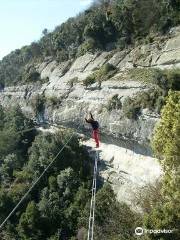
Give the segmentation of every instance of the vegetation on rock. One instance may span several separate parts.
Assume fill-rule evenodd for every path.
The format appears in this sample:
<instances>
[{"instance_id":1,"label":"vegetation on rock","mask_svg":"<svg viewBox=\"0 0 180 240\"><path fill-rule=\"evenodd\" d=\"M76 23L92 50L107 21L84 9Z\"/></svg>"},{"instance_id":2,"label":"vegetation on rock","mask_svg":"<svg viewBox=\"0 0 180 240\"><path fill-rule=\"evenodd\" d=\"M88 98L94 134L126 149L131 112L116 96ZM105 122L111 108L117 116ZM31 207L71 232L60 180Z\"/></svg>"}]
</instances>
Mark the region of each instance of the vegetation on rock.
<instances>
[{"instance_id":1,"label":"vegetation on rock","mask_svg":"<svg viewBox=\"0 0 180 240\"><path fill-rule=\"evenodd\" d=\"M121 97L117 94L116 94L108 101L107 108L108 111L112 111L113 109L117 110L122 108L122 106Z\"/></svg>"},{"instance_id":2,"label":"vegetation on rock","mask_svg":"<svg viewBox=\"0 0 180 240\"><path fill-rule=\"evenodd\" d=\"M169 89L170 90L175 91L179 91L180 89L180 70L178 69L162 70L157 69L153 69L149 68L151 69L132 69L127 72L127 73L133 81L134 80L138 81L142 81L146 84L148 84L151 86L149 90L140 92L133 97L127 97L124 102L123 105L122 109L126 117L132 119L137 119L139 115L140 116L143 109L146 108L150 110L152 110L158 113L160 113L163 106L164 106L166 97L167 97Z\"/></svg>"},{"instance_id":3,"label":"vegetation on rock","mask_svg":"<svg viewBox=\"0 0 180 240\"><path fill-rule=\"evenodd\" d=\"M163 91L159 88L155 87L147 91L144 91L137 94L133 97L132 98L128 97L125 100L123 104L123 109L122 107L125 116L128 118L133 119L137 119L139 115L141 115L143 109L148 108L146 109L157 111L155 112L160 113L160 111L165 102L164 97Z\"/></svg>"},{"instance_id":4,"label":"vegetation on rock","mask_svg":"<svg viewBox=\"0 0 180 240\"><path fill-rule=\"evenodd\" d=\"M41 62L48 57L52 57L59 62L74 58L87 52L93 52L101 50L106 50L119 48L122 49L150 35L152 40L157 33L166 33L169 28L177 25L180 23L179 16L179 0L168 1L160 0L158 2L154 0L141 0L137 1L131 0L121 0L107 1L98 0L87 10L76 17L70 19L56 28L53 32L48 32L46 28L43 32L43 36L38 42L34 42L30 45L14 51L5 57L3 59L0 63L0 85L3 86L13 85L32 81L33 82L38 80L39 76L34 67L36 63ZM108 9L110 9L110 14L107 18Z\"/></svg>"},{"instance_id":5,"label":"vegetation on rock","mask_svg":"<svg viewBox=\"0 0 180 240\"><path fill-rule=\"evenodd\" d=\"M99 87L101 87L102 80L103 81L105 81L112 77L117 71L116 67L115 67L111 64L107 63L102 66L101 66L99 70L97 70L85 79L83 81L83 85L87 87L91 85L96 82L98 83Z\"/></svg>"}]
</instances>

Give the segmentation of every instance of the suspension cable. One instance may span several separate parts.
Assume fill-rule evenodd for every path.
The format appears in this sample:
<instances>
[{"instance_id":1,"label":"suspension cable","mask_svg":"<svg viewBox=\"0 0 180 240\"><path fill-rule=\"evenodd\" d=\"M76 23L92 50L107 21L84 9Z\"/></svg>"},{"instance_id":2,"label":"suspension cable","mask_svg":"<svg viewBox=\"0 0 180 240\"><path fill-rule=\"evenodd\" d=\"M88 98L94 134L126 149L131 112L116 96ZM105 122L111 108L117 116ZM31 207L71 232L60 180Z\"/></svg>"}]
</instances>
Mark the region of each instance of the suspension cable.
<instances>
[{"instance_id":1,"label":"suspension cable","mask_svg":"<svg viewBox=\"0 0 180 240\"><path fill-rule=\"evenodd\" d=\"M95 212L96 195L97 178L97 164L99 157L98 151L97 150L95 156L94 169L93 178L92 191L91 202L90 206L89 221L88 232L88 236L87 240L93 240L94 234L94 228Z\"/></svg>"},{"instance_id":2,"label":"suspension cable","mask_svg":"<svg viewBox=\"0 0 180 240\"><path fill-rule=\"evenodd\" d=\"M72 139L76 132L74 132L69 138L63 146L59 151L57 154L49 164L44 170L41 174L34 182L29 189L23 196L14 208L5 219L1 224L0 227L1 230L5 224L14 213L16 210L28 195L40 180L52 165L67 145ZM80 127L80 123L79 126L78 125L77 129Z\"/></svg>"}]
</instances>

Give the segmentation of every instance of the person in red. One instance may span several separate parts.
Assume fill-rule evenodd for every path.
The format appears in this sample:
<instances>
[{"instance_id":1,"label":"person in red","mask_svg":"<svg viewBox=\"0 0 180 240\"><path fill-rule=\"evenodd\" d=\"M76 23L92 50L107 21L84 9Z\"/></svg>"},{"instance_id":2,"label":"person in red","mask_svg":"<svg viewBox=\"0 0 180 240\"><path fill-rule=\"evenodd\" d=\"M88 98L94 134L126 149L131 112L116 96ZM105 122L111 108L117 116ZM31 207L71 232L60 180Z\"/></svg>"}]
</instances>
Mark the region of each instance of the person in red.
<instances>
[{"instance_id":1,"label":"person in red","mask_svg":"<svg viewBox=\"0 0 180 240\"><path fill-rule=\"evenodd\" d=\"M90 111L90 117L89 119L85 118L85 121L90 124L91 124L92 130L93 130L92 135L96 143L96 148L99 148L99 125L98 121L94 120L92 113Z\"/></svg>"}]
</instances>

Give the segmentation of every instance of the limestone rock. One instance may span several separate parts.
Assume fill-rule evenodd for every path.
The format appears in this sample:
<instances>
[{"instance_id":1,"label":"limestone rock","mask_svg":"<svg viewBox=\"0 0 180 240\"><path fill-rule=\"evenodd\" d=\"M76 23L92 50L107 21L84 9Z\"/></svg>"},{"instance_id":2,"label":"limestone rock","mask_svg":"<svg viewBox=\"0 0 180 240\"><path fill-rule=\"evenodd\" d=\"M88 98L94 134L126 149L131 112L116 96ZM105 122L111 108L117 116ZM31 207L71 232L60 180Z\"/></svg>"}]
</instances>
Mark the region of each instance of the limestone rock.
<instances>
[{"instance_id":1,"label":"limestone rock","mask_svg":"<svg viewBox=\"0 0 180 240\"><path fill-rule=\"evenodd\" d=\"M114 190L117 195L117 199L121 202L124 202L132 205L134 198L134 193L136 192L144 186L155 183L157 179L161 178L163 172L159 163L158 160L145 154L141 148L142 152L141 152L139 147L135 145L133 150L128 149L125 147L123 147L112 144L101 142L98 150L100 158L100 162L98 164L99 174L103 179L111 184ZM84 145L90 147L94 147L95 144L92 139L83 142Z\"/></svg>"},{"instance_id":2,"label":"limestone rock","mask_svg":"<svg viewBox=\"0 0 180 240\"><path fill-rule=\"evenodd\" d=\"M40 74L42 79L50 79L47 83L41 85L37 83L27 85L8 87L0 91L0 104L6 107L19 104L26 115L34 119L36 117L32 105L32 100L39 95L46 97L44 112L40 112L40 119L51 124L59 124L76 128L78 123L82 131L89 131L87 124L85 124L84 118L91 110L100 123L101 137L107 138L102 145L100 158L104 160L100 173L103 178L111 183L116 193L119 200L129 203L132 201L132 193L145 184L151 183L161 176L162 172L157 160L151 157L150 140L152 136L155 124L159 121L159 115L147 109L143 109L141 116L137 119L129 119L125 117L121 107L108 110L108 104L115 95L123 103L127 97L132 97L140 92L149 90L151 86L142 82L131 79L127 73L127 69L136 67L141 68L147 68L151 67L164 69L176 67L180 67L180 28L174 28L167 38L150 44L144 44L137 47L116 52L108 51L94 54L88 53L75 59L66 62L58 63L51 57L44 60L44 62L37 64L36 69ZM83 86L82 81L88 76L108 62L117 67L117 73L107 81L103 81L99 87L96 82L87 88Z\"/></svg>"},{"instance_id":3,"label":"limestone rock","mask_svg":"<svg viewBox=\"0 0 180 240\"><path fill-rule=\"evenodd\" d=\"M162 54L159 58L156 63L158 65L166 65L175 64L180 62L180 47L179 49L173 50L167 52L163 52Z\"/></svg>"},{"instance_id":4,"label":"limestone rock","mask_svg":"<svg viewBox=\"0 0 180 240\"><path fill-rule=\"evenodd\" d=\"M175 37L168 40L164 49L164 51L171 51L176 49L180 49L180 34Z\"/></svg>"},{"instance_id":5,"label":"limestone rock","mask_svg":"<svg viewBox=\"0 0 180 240\"><path fill-rule=\"evenodd\" d=\"M93 54L88 53L73 60L64 62L59 64L51 58L47 58L43 63L36 65L42 79L46 78L50 81L42 85L28 85L5 88L0 94L0 101L5 107L9 104L20 104L26 113L33 116L33 110L31 104L32 98L39 94L43 94L48 99L55 98L60 99L59 105L55 107L47 105L45 111L44 116L47 121L60 123L62 119L68 118L69 122L73 122L74 115L81 122L85 114L89 111L93 111L101 123L102 131L113 136L118 136L129 137L142 144L148 144L155 124L158 120L158 116L154 116L155 113L143 114L137 121L125 118L121 109L116 109L108 111L107 106L112 97L116 95L121 99L122 103L127 97L131 97L139 92L147 90L151 87L146 84L129 79L126 74L127 68L142 67L170 68L180 66L180 51L179 47L180 31L175 29L171 35L162 41L141 45L137 47L117 52L105 52ZM100 67L107 62L117 67L118 71L111 79L103 82L100 87L96 83L87 88L82 85L82 81ZM75 78L75 82L71 85L70 82Z\"/></svg>"}]
</instances>

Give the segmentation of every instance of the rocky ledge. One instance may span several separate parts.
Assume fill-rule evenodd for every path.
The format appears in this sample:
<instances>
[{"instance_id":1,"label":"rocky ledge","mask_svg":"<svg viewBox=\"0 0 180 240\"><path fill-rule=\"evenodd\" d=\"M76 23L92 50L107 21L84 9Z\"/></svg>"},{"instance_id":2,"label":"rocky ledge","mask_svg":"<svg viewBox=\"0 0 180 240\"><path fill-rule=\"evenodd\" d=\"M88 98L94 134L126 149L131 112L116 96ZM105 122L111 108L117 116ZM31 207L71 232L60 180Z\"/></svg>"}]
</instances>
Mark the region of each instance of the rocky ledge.
<instances>
[{"instance_id":1,"label":"rocky ledge","mask_svg":"<svg viewBox=\"0 0 180 240\"><path fill-rule=\"evenodd\" d=\"M36 67L40 74L42 79L48 79L48 82L41 84L32 84L20 86L8 87L0 91L0 104L7 106L15 104L19 104L26 113L31 117L37 117L32 105L33 99L37 96L42 96L52 102L46 104L42 112L38 113L42 121L46 121L56 123L80 123L84 128L84 116L91 110L100 123L102 132L117 137L122 137L134 140L144 145L148 145L155 125L159 118L157 114L147 109L143 109L141 116L136 119L130 119L125 117L121 108L108 109L108 105L115 95L117 101L119 100L122 105L127 97L132 97L141 92L145 92L153 87L145 81L141 81L127 75L127 71L135 69L161 68L159 69L180 67L180 26L172 29L167 36L150 44L138 46L132 49L130 48L122 51L110 52L103 52L94 54L88 53L74 60L58 63L50 58L46 59L43 63L38 63ZM89 76L106 63L113 65L118 70L116 74L111 77L107 80L102 82L100 87L96 82L87 87L83 86L83 81Z\"/></svg>"}]
</instances>

